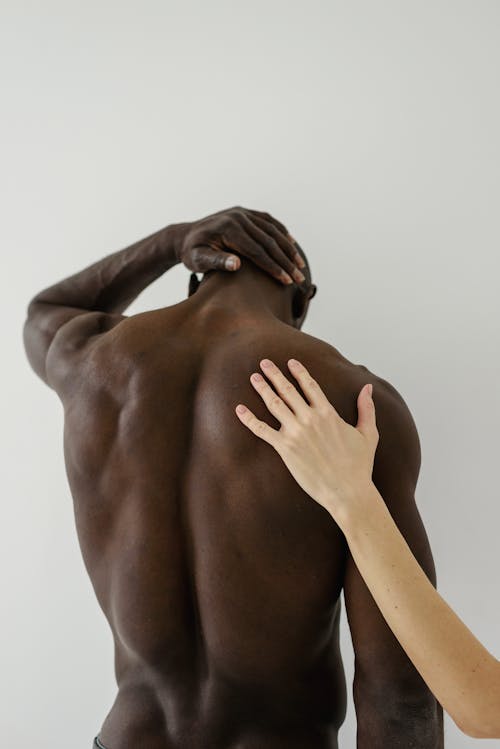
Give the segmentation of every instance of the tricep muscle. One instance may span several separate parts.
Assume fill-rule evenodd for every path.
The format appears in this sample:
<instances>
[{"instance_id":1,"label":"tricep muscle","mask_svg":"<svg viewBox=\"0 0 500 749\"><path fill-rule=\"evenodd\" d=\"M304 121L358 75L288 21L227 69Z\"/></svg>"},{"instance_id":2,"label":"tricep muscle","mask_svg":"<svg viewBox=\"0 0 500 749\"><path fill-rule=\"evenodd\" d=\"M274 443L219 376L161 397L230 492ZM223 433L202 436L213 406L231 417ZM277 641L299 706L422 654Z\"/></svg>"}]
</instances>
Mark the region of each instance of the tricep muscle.
<instances>
[{"instance_id":1,"label":"tricep muscle","mask_svg":"<svg viewBox=\"0 0 500 749\"><path fill-rule=\"evenodd\" d=\"M48 386L53 387L62 371L72 365L78 354L92 338L110 329L127 316L99 311L92 311L41 302L29 308L23 331L24 345L28 359L33 369Z\"/></svg>"}]
</instances>

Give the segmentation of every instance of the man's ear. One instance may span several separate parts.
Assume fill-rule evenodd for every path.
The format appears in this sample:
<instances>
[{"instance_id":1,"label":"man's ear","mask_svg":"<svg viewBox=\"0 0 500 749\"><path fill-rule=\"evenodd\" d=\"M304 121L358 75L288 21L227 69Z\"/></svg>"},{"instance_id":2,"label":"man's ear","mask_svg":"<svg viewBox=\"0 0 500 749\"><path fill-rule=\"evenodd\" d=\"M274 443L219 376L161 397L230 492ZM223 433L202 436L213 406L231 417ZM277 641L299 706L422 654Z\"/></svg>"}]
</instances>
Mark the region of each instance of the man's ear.
<instances>
[{"instance_id":1,"label":"man's ear","mask_svg":"<svg viewBox=\"0 0 500 749\"><path fill-rule=\"evenodd\" d=\"M188 297L189 297L196 292L201 282L198 279L197 275L193 272L190 276L188 291Z\"/></svg>"},{"instance_id":2,"label":"man's ear","mask_svg":"<svg viewBox=\"0 0 500 749\"><path fill-rule=\"evenodd\" d=\"M302 318L305 312L307 304L308 297L306 292L299 286L294 292L292 300L292 315L295 320L298 320Z\"/></svg>"},{"instance_id":3,"label":"man's ear","mask_svg":"<svg viewBox=\"0 0 500 749\"><path fill-rule=\"evenodd\" d=\"M310 300L315 296L317 289L316 285L312 284L309 288L305 289L301 286L297 287L294 292L292 299L292 314L295 327L300 328L303 324Z\"/></svg>"}]
</instances>

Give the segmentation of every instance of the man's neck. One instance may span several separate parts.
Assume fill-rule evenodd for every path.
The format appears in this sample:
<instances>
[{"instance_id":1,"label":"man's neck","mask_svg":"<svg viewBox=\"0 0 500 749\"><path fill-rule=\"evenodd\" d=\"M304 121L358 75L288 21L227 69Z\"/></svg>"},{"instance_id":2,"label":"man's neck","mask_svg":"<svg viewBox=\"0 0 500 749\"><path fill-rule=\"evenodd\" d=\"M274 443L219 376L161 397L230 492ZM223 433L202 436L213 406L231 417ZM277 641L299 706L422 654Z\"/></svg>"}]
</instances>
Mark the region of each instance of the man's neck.
<instances>
[{"instance_id":1,"label":"man's neck","mask_svg":"<svg viewBox=\"0 0 500 749\"><path fill-rule=\"evenodd\" d=\"M236 271L214 271L205 276L197 290L189 299L190 304L205 312L228 310L233 314L260 319L273 317L293 325L291 314L291 290L280 282L242 262L240 269Z\"/></svg>"}]
</instances>

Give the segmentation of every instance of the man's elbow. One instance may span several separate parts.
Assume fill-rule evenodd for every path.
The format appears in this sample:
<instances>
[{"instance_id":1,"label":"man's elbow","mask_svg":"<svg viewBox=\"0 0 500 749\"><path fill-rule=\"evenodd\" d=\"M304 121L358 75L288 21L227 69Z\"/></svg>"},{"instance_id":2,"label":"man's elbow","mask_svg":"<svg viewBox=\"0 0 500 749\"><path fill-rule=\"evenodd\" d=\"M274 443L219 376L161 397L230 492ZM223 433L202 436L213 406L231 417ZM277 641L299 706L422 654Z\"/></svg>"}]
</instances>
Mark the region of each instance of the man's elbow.
<instances>
[{"instance_id":1,"label":"man's elbow","mask_svg":"<svg viewBox=\"0 0 500 749\"><path fill-rule=\"evenodd\" d=\"M46 356L48 345L38 325L33 320L33 318L28 315L24 323L22 331L22 336L25 353L29 363L34 372L47 384L46 369Z\"/></svg>"},{"instance_id":2,"label":"man's elbow","mask_svg":"<svg viewBox=\"0 0 500 749\"><path fill-rule=\"evenodd\" d=\"M403 744L420 749L442 749L444 743L443 722L443 713L440 705L431 693L421 694L408 694L403 691L384 690L376 695L365 696L357 695L356 708L358 731L358 747L375 749Z\"/></svg>"}]
</instances>

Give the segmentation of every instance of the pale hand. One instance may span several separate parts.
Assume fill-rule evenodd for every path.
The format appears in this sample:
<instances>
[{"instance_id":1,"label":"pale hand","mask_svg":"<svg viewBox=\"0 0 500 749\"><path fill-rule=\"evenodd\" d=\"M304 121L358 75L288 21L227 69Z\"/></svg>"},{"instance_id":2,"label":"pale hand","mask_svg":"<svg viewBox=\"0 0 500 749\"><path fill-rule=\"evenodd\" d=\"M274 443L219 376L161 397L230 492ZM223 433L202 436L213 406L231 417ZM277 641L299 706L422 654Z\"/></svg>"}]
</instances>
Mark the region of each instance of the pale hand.
<instances>
[{"instance_id":1,"label":"pale hand","mask_svg":"<svg viewBox=\"0 0 500 749\"><path fill-rule=\"evenodd\" d=\"M354 509L352 505L357 503L361 505L368 489L372 484L373 463L379 437L375 417L375 408L370 392L370 386L365 384L358 396L358 422L355 428L341 418L320 387L301 363L293 359L288 360L289 370L298 382L308 401L304 398L273 362L264 358L260 363L261 368L274 387L274 391L260 373L253 373L250 378L251 383L262 398L269 411L281 424L279 431L260 420L243 404L236 406L236 413L241 422L257 436L271 445L278 453L297 482L307 494L328 510L339 524L345 516Z\"/></svg>"}]
</instances>

